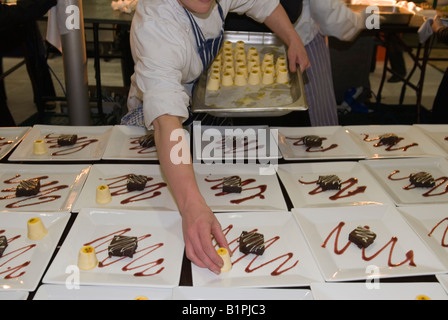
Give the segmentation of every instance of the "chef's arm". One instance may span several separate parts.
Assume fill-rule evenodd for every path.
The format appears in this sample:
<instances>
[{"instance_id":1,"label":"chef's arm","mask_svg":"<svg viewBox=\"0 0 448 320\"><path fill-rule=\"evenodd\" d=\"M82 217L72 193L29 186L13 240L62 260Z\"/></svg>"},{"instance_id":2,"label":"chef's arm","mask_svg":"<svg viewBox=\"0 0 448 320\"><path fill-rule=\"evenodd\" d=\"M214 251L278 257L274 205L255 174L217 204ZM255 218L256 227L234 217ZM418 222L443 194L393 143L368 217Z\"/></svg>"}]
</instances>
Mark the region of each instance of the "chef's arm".
<instances>
[{"instance_id":1,"label":"chef's arm","mask_svg":"<svg viewBox=\"0 0 448 320\"><path fill-rule=\"evenodd\" d=\"M178 143L186 143L184 150L189 150L189 144L185 136L182 136L180 141L171 141L171 135L176 130L183 133L181 121L178 117L169 115L164 115L155 119L153 123L156 146L161 167L176 201L182 217L183 232L187 257L195 264L200 267L209 269L219 275L223 263L222 259L217 253L215 248L212 243L211 236L215 238L220 247L224 247L228 249L228 245L219 223L214 214L207 205L199 190L196 180L191 159L190 152L188 156L190 160L188 163L175 164L179 161L173 161L171 151L175 146L178 150Z\"/></svg>"},{"instance_id":2,"label":"chef's arm","mask_svg":"<svg viewBox=\"0 0 448 320\"><path fill-rule=\"evenodd\" d=\"M310 67L310 62L306 50L300 37L292 25L286 12L280 4L266 19L264 22L288 47L289 68L291 72L297 72L297 65L299 65L301 71L303 71Z\"/></svg>"}]
</instances>

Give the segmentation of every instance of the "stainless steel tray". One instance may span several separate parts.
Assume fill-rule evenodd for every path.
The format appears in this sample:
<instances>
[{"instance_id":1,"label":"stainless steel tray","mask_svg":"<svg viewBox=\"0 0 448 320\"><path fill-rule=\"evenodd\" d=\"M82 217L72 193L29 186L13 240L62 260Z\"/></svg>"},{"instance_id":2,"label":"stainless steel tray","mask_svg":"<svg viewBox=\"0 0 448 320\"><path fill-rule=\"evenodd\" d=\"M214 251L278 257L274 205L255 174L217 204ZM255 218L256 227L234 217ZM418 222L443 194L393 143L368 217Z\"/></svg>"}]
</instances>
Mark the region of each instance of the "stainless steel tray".
<instances>
[{"instance_id":1,"label":"stainless steel tray","mask_svg":"<svg viewBox=\"0 0 448 320\"><path fill-rule=\"evenodd\" d=\"M308 109L308 105L305 97L303 79L300 73L290 73L290 83L288 86L284 85L278 85L261 88L257 88L258 92L257 97L254 97L254 92L248 93L247 99L248 103L242 102L242 98L225 105L208 104L206 97L207 71L200 78L193 92L192 111L198 113L207 113L219 117L268 117L285 115L293 111L304 111ZM271 33L247 32L231 32L229 31L225 33L225 41L230 41L234 43L238 41L244 41L246 46L254 46L258 48L260 53L264 54L270 52L277 56L281 54L286 56L286 49L284 44L278 37ZM278 94L280 92L289 96L289 103L283 103L280 101L271 105L263 105L262 101L264 94ZM237 94L236 90L242 90L241 88L233 87L220 92L228 97ZM241 92L237 92L240 96Z\"/></svg>"}]
</instances>

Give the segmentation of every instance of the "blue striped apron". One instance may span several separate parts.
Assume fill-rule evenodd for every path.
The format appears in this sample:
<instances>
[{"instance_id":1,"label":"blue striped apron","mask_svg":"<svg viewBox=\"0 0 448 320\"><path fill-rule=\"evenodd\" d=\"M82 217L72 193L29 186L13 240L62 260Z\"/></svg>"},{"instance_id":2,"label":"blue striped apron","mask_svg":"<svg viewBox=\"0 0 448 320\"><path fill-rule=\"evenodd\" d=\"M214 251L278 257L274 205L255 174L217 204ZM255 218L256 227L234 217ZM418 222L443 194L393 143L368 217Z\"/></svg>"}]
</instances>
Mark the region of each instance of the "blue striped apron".
<instances>
[{"instance_id":1,"label":"blue striped apron","mask_svg":"<svg viewBox=\"0 0 448 320\"><path fill-rule=\"evenodd\" d=\"M225 17L222 8L218 1L217 4L219 13L222 20L222 27L218 36L214 38L206 39L202 31L195 20L191 12L184 8L185 11L190 21L192 27L199 56L200 56L203 67L203 72L207 70L208 67L217 55L222 45L224 37L224 31ZM138 107L130 111L122 118L121 123L123 125L136 126L145 127L143 111L143 106L141 103ZM186 126L192 123L193 117L189 107L189 119L183 124ZM185 85L191 92L198 79Z\"/></svg>"}]
</instances>

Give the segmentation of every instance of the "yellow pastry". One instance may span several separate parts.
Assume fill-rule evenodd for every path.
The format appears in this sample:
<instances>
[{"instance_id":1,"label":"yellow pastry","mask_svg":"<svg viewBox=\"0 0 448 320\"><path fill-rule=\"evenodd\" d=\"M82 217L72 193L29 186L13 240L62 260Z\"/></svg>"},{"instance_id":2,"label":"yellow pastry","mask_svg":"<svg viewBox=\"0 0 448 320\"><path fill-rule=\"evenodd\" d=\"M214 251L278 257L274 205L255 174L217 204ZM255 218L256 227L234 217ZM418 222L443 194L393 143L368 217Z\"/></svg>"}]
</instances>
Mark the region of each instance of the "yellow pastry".
<instances>
[{"instance_id":1,"label":"yellow pastry","mask_svg":"<svg viewBox=\"0 0 448 320\"><path fill-rule=\"evenodd\" d=\"M28 220L27 225L27 235L30 240L39 240L43 238L48 232L43 223L41 219L37 217Z\"/></svg>"},{"instance_id":2,"label":"yellow pastry","mask_svg":"<svg viewBox=\"0 0 448 320\"><path fill-rule=\"evenodd\" d=\"M221 270L222 273L229 272L232 268L232 264L230 255L228 251L224 248L221 248L217 250L217 252L223 260L224 264Z\"/></svg>"},{"instance_id":3,"label":"yellow pastry","mask_svg":"<svg viewBox=\"0 0 448 320\"><path fill-rule=\"evenodd\" d=\"M91 246L83 246L80 250L78 256L78 267L82 270L90 270L95 268L98 264L98 258L97 260L95 249Z\"/></svg>"},{"instance_id":4,"label":"yellow pastry","mask_svg":"<svg viewBox=\"0 0 448 320\"><path fill-rule=\"evenodd\" d=\"M106 185L101 185L97 187L96 192L96 202L99 204L105 204L109 203L112 199L110 191L108 186Z\"/></svg>"}]
</instances>

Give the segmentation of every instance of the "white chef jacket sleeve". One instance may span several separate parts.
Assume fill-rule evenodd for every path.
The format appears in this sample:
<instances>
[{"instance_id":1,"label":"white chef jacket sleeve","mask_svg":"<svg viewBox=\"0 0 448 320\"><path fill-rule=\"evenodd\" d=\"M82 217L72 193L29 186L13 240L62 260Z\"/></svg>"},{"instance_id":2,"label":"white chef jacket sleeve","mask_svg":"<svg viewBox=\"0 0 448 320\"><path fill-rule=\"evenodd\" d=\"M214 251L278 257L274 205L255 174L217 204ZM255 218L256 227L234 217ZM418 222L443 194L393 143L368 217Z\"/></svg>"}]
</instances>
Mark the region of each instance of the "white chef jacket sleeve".
<instances>
[{"instance_id":1,"label":"white chef jacket sleeve","mask_svg":"<svg viewBox=\"0 0 448 320\"><path fill-rule=\"evenodd\" d=\"M133 54L135 65L134 81L136 82L143 105L143 110L146 128L150 128L154 120L160 116L168 114L179 117L183 120L187 119L189 115L188 108L190 98L183 85L182 80L189 71L189 65L188 58L196 55L192 46L188 41L189 37L185 35L185 30L181 30L174 24L170 24L166 21L161 22L156 20L134 23L131 33L131 40L133 47Z\"/></svg>"},{"instance_id":2,"label":"white chef jacket sleeve","mask_svg":"<svg viewBox=\"0 0 448 320\"><path fill-rule=\"evenodd\" d=\"M338 0L310 0L310 7L311 17L317 22L321 34L328 36L333 36L341 40L346 41L352 40L364 27L361 15L354 12L346 6L345 2Z\"/></svg>"},{"instance_id":3,"label":"white chef jacket sleeve","mask_svg":"<svg viewBox=\"0 0 448 320\"><path fill-rule=\"evenodd\" d=\"M279 0L231 0L230 3L230 8L228 8L227 12L233 12L241 14L245 14L260 23L263 23L268 16L275 10L280 3Z\"/></svg>"}]
</instances>

